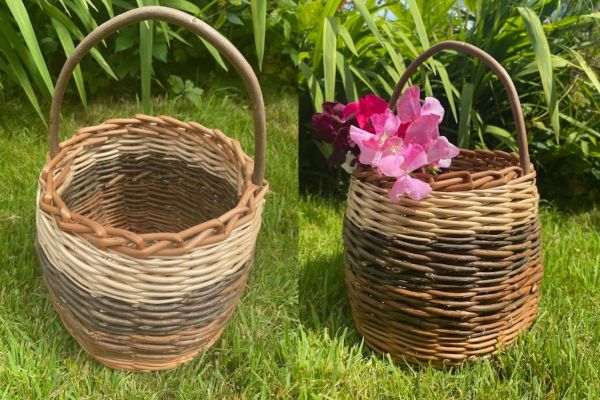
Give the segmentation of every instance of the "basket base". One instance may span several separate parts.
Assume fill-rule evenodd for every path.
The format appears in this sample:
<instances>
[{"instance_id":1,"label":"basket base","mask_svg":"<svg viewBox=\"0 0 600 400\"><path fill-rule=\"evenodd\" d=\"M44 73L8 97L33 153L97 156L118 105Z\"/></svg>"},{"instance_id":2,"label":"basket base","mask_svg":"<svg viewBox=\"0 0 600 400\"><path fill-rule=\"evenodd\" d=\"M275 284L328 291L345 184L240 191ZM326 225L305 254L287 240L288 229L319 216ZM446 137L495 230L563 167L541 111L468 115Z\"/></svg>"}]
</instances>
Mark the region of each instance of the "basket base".
<instances>
[{"instance_id":1,"label":"basket base","mask_svg":"<svg viewBox=\"0 0 600 400\"><path fill-rule=\"evenodd\" d=\"M377 353L390 355L392 359L416 364L429 363L436 367L456 366L473 359L489 357L514 343L518 336L531 326L536 317L540 298L540 284L543 274L539 235L538 219L514 232L504 232L502 238L485 234L471 238L458 238L465 243L448 245L442 240L457 241L455 237L448 238L438 237L426 243L433 249L424 249L425 245L399 237L387 237L381 233L362 230L346 218L343 232L346 250L345 280L355 325L369 347ZM493 248L524 249L521 253L500 258L507 253ZM438 249L452 247L453 253L444 253ZM475 243L481 247L472 251Z\"/></svg>"},{"instance_id":2,"label":"basket base","mask_svg":"<svg viewBox=\"0 0 600 400\"><path fill-rule=\"evenodd\" d=\"M44 279L50 293L52 302L65 328L69 333L86 352L103 365L118 370L138 372L149 372L173 369L190 361L201 352L209 348L218 340L235 309L235 305L218 319L214 321L205 327L181 332L177 335L172 335L168 337L156 337L136 335L138 337L129 337L122 335L108 335L104 333L91 331L82 325L74 314L58 300L52 289ZM132 341L131 339L150 341L154 338L158 342L163 340L172 341L188 340L192 343L185 349L180 349L177 353L156 355L156 351L144 353L143 349L137 348L133 343L130 352L110 343L114 341Z\"/></svg>"},{"instance_id":3,"label":"basket base","mask_svg":"<svg viewBox=\"0 0 600 400\"><path fill-rule=\"evenodd\" d=\"M246 262L241 268L219 284L203 289L200 293L179 302L163 305L134 306L111 299L92 295L76 285L53 266L38 246L38 253L44 282L49 292L53 306L66 329L85 351L103 365L119 370L147 372L171 369L190 361L200 352L209 348L217 341L235 310L246 282L251 261Z\"/></svg>"}]
</instances>

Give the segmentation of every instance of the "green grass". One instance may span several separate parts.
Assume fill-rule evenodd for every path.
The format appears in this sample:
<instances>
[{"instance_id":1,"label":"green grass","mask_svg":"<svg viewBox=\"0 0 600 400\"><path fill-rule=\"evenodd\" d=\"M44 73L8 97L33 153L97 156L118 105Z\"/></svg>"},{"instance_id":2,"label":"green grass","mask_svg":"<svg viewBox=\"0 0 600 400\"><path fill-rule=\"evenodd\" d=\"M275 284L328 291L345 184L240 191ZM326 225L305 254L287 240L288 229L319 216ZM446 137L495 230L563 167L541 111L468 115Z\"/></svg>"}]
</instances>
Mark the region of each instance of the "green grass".
<instances>
[{"instance_id":1,"label":"green grass","mask_svg":"<svg viewBox=\"0 0 600 400\"><path fill-rule=\"evenodd\" d=\"M287 366L294 354L292 339L297 327L297 121L297 102L295 94L272 92L266 95L268 122L268 155L266 176L271 185L271 192L267 199L255 262L240 306L219 341L209 350L190 363L175 370L158 373L132 373L116 371L103 367L87 355L66 332L53 309L41 278L34 249L35 227L34 215L37 180L47 149L46 129L25 101L5 101L0 122L0 359L0 399L182 399L287 397L294 388ZM248 154L253 154L252 124L246 96L230 90L206 93L201 109L196 109L184 101L154 100L154 112L197 121L239 139ZM79 127L98 123L107 118L132 116L141 109L133 100L92 100L87 115L79 105L69 105L64 112L63 138Z\"/></svg>"},{"instance_id":2,"label":"green grass","mask_svg":"<svg viewBox=\"0 0 600 400\"><path fill-rule=\"evenodd\" d=\"M545 204L542 210L545 275L542 288L542 301L538 321L515 345L498 356L447 371L396 364L371 352L362 342L353 325L343 282L343 254L341 227L344 201L308 196L298 199L297 179L297 108L295 95L271 91L266 96L269 129L267 177L271 184L253 269L240 306L218 343L192 362L174 370L157 373L129 373L107 369L90 358L63 329L43 285L34 250L34 199L37 177L47 150L46 129L24 101L5 102L0 127L0 350L0 399L201 399L219 398L439 399L563 399L600 398L600 209L567 213ZM229 135L239 138L247 152L252 155L251 121L245 97L230 90L206 93L202 109L197 110L185 102L154 99L155 111L217 127ZM92 100L88 115L77 105L69 105L64 113L64 133L111 117L132 115L139 109L133 100Z\"/></svg>"},{"instance_id":3,"label":"green grass","mask_svg":"<svg viewBox=\"0 0 600 400\"><path fill-rule=\"evenodd\" d=\"M353 324L343 282L343 246L341 237L342 221L345 205L343 201L307 196L300 200L300 253L299 317L302 325L299 340L297 377L305 398L319 392L323 398L358 399L600 399L600 209L577 212L565 212L546 205L542 209L544 261L545 274L542 286L542 299L538 318L530 331L523 335L517 344L490 360L477 361L448 371L397 364L370 351L362 342Z\"/></svg>"}]
</instances>

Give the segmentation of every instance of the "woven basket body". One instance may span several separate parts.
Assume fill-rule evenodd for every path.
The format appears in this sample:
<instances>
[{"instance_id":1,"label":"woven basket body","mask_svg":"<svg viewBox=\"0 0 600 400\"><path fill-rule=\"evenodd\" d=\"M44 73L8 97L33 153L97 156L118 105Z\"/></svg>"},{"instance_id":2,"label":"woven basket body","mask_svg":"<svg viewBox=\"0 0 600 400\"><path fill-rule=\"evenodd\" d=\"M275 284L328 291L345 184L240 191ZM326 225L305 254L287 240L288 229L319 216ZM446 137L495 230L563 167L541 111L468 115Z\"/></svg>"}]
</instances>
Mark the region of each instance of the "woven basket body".
<instances>
[{"instance_id":1,"label":"woven basket body","mask_svg":"<svg viewBox=\"0 0 600 400\"><path fill-rule=\"evenodd\" d=\"M263 161L258 172L251 158L242 151L238 142L229 138L218 130L164 116L156 117L138 115L133 118L113 119L96 126L81 129L49 157L39 179L37 219L37 246L42 272L54 306L68 331L87 352L104 364L118 369L147 371L172 368L187 361L216 341L233 313L245 286L255 247L267 185L262 179ZM174 21L163 16L166 11L178 17L192 18L185 14L160 7L139 8L116 18L120 26L148 18ZM261 96L258 100L254 91L255 109L264 114ZM256 147L264 156L264 131ZM94 43L82 43L84 51Z\"/></svg>"},{"instance_id":2,"label":"woven basket body","mask_svg":"<svg viewBox=\"0 0 600 400\"><path fill-rule=\"evenodd\" d=\"M460 364L469 359L490 355L513 342L521 332L531 326L537 312L542 271L539 216L535 172L527 159L525 169L519 156L502 152L462 150L449 171L436 177L423 174L417 176L431 184L433 191L429 196L419 201L403 198L397 201L390 200L387 194L394 182L366 168L356 169L351 180L343 231L346 261L345 276L354 322L370 348L381 353L389 353L394 359L412 362L429 362L436 366Z\"/></svg>"}]
</instances>

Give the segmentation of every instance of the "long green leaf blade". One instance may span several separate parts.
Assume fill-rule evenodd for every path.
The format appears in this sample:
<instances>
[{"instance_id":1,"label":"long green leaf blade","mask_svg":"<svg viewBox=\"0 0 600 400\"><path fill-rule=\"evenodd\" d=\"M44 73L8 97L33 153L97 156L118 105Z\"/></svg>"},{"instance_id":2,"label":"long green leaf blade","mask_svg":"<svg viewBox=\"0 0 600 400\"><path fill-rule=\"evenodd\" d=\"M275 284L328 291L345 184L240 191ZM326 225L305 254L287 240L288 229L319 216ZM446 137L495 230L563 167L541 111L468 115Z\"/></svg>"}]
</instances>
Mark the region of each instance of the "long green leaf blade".
<instances>
[{"instance_id":1,"label":"long green leaf blade","mask_svg":"<svg viewBox=\"0 0 600 400\"><path fill-rule=\"evenodd\" d=\"M56 32L62 47L67 57L72 53L74 49L74 45L71 36L65 27L56 21L57 20L52 19L52 24ZM84 83L80 65L78 65L75 69L73 74L75 83L81 100L84 107L87 109L87 101Z\"/></svg>"},{"instance_id":2,"label":"long green leaf blade","mask_svg":"<svg viewBox=\"0 0 600 400\"><path fill-rule=\"evenodd\" d=\"M323 24L319 24L319 30L316 38L313 52L312 57L312 66L313 70L316 70L320 62L323 55L323 50L322 46L323 40ZM320 20L324 20L328 17L333 16L338 8L342 0L328 0L323 9Z\"/></svg>"},{"instance_id":3,"label":"long green leaf blade","mask_svg":"<svg viewBox=\"0 0 600 400\"><path fill-rule=\"evenodd\" d=\"M416 1L414 0L406 0L407 5L415 24L420 43L424 50L429 48L430 44L420 11Z\"/></svg>"},{"instance_id":4,"label":"long green leaf blade","mask_svg":"<svg viewBox=\"0 0 600 400\"><path fill-rule=\"evenodd\" d=\"M353 77L352 73L349 68L342 54L338 52L336 61L339 73L342 79L342 83L344 88L346 99L347 102L352 102L357 100L358 96L356 86Z\"/></svg>"},{"instance_id":5,"label":"long green leaf blade","mask_svg":"<svg viewBox=\"0 0 600 400\"><path fill-rule=\"evenodd\" d=\"M525 7L517 7L518 10L525 24L526 29L531 40L546 100L548 105L551 122L556 138L557 143L559 142L560 126L557 97L553 73L551 54L548 42L540 20L532 9Z\"/></svg>"},{"instance_id":6,"label":"long green leaf blade","mask_svg":"<svg viewBox=\"0 0 600 400\"><path fill-rule=\"evenodd\" d=\"M313 101L313 106L316 112L321 112L322 110L323 97L322 90L317 80L312 72L309 66L303 62L299 62L298 66L301 73L305 76L308 88L311 94L311 97Z\"/></svg>"},{"instance_id":7,"label":"long green leaf blade","mask_svg":"<svg viewBox=\"0 0 600 400\"><path fill-rule=\"evenodd\" d=\"M189 1L185 0L160 0L161 5L179 9L187 12L197 16L201 13L201 8Z\"/></svg>"},{"instance_id":8,"label":"long green leaf blade","mask_svg":"<svg viewBox=\"0 0 600 400\"><path fill-rule=\"evenodd\" d=\"M262 70L262 65L263 61L265 44L266 24L266 0L251 0L251 6L253 27L255 43L259 67L260 70Z\"/></svg>"},{"instance_id":9,"label":"long green leaf blade","mask_svg":"<svg viewBox=\"0 0 600 400\"><path fill-rule=\"evenodd\" d=\"M323 59L324 77L325 97L325 101L333 101L335 97L336 64L337 45L336 20L332 17L328 17L323 22L324 25L323 30Z\"/></svg>"},{"instance_id":10,"label":"long green leaf blade","mask_svg":"<svg viewBox=\"0 0 600 400\"><path fill-rule=\"evenodd\" d=\"M228 67L227 66L224 62L220 54L216 48L211 44L207 41L202 38L200 38L200 39L206 48L220 66L226 71L228 71Z\"/></svg>"},{"instance_id":11,"label":"long green leaf blade","mask_svg":"<svg viewBox=\"0 0 600 400\"><path fill-rule=\"evenodd\" d=\"M455 104L453 91L456 89L449 79L448 73L444 65L440 62L436 60L433 60L433 64L435 65L437 73L439 74L446 96L448 102L455 122L457 122L458 118Z\"/></svg>"},{"instance_id":12,"label":"long green leaf blade","mask_svg":"<svg viewBox=\"0 0 600 400\"><path fill-rule=\"evenodd\" d=\"M6 47L0 46L0 53L4 54L8 62L8 67L0 63L0 69L4 69L7 74L11 74L19 84L25 93L28 99L34 108L39 117L45 124L45 119L42 113L35 91L34 91L30 81L27 76L22 65L13 49L7 46Z\"/></svg>"},{"instance_id":13,"label":"long green leaf blade","mask_svg":"<svg viewBox=\"0 0 600 400\"><path fill-rule=\"evenodd\" d=\"M102 2L110 17L114 17L114 11L112 6L112 2L109 0L102 0Z\"/></svg>"},{"instance_id":14,"label":"long green leaf blade","mask_svg":"<svg viewBox=\"0 0 600 400\"><path fill-rule=\"evenodd\" d=\"M30 19L22 0L5 0L19 28L27 46L50 95L54 92L54 86L42 54Z\"/></svg>"},{"instance_id":15,"label":"long green leaf blade","mask_svg":"<svg viewBox=\"0 0 600 400\"><path fill-rule=\"evenodd\" d=\"M359 11L368 27L379 42L383 46L385 41L382 36L379 30L371 13L365 3L361 0L354 0L354 3L358 11Z\"/></svg>"},{"instance_id":16,"label":"long green leaf blade","mask_svg":"<svg viewBox=\"0 0 600 400\"><path fill-rule=\"evenodd\" d=\"M461 94L460 114L458 132L458 146L462 148L468 148L470 141L470 123L473 101L474 91L475 87L473 83L467 82L463 86Z\"/></svg>"},{"instance_id":17,"label":"long green leaf blade","mask_svg":"<svg viewBox=\"0 0 600 400\"><path fill-rule=\"evenodd\" d=\"M590 81L597 91L600 93L600 82L596 74L593 69L589 66L585 60L576 50L568 49L570 53L574 56L580 67L585 73L588 77Z\"/></svg>"},{"instance_id":18,"label":"long green leaf blade","mask_svg":"<svg viewBox=\"0 0 600 400\"><path fill-rule=\"evenodd\" d=\"M152 56L153 38L153 21L148 21L140 23L140 67L141 79L142 101L142 107L145 113L151 113L151 103L150 99L151 93Z\"/></svg>"},{"instance_id":19,"label":"long green leaf blade","mask_svg":"<svg viewBox=\"0 0 600 400\"><path fill-rule=\"evenodd\" d=\"M340 24L337 27L337 29L338 33L342 40L351 52L356 56L358 56L358 53L354 44L352 37L344 25Z\"/></svg>"},{"instance_id":20,"label":"long green leaf blade","mask_svg":"<svg viewBox=\"0 0 600 400\"><path fill-rule=\"evenodd\" d=\"M71 20L57 8L47 2L42 2L41 5L44 12L54 19L55 19L69 31L71 35L80 40L82 40L84 36L83 34ZM116 80L118 80L117 76L97 49L93 48L90 53L100 67L106 71L109 76Z\"/></svg>"}]
</instances>

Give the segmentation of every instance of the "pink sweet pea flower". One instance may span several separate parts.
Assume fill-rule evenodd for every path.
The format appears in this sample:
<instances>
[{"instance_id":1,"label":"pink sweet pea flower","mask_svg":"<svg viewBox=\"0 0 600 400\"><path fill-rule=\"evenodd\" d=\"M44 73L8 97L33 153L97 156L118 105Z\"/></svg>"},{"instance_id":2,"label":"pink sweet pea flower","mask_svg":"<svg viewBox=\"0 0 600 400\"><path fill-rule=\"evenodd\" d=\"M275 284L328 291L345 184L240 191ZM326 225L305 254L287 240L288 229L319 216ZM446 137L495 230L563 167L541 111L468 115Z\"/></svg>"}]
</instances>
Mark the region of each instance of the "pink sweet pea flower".
<instances>
[{"instance_id":1,"label":"pink sweet pea flower","mask_svg":"<svg viewBox=\"0 0 600 400\"><path fill-rule=\"evenodd\" d=\"M370 94L360 98L357 102L349 103L344 109L343 114L344 118L347 118L354 114L359 127L370 132L374 131L371 121L371 117L376 114L382 114L388 109L388 105L386 101L376 95Z\"/></svg>"},{"instance_id":2,"label":"pink sweet pea flower","mask_svg":"<svg viewBox=\"0 0 600 400\"><path fill-rule=\"evenodd\" d=\"M381 174L397 179L388 194L392 200L404 195L416 200L420 200L429 195L432 189L428 184L409 175L410 173L428 165L445 168L449 167L451 158L459 154L459 149L453 145L444 137L440 137L438 127L444 117L444 110L435 98L427 98L421 106L418 87L410 87L398 101L397 115L387 108L387 104L382 99L372 95L366 96L355 103L350 104L343 110L344 117L349 116L355 117L359 127L351 126L349 131L350 141L360 149L359 162L371 166Z\"/></svg>"},{"instance_id":3,"label":"pink sweet pea flower","mask_svg":"<svg viewBox=\"0 0 600 400\"><path fill-rule=\"evenodd\" d=\"M359 128L353 127L350 128L350 137L360 148L359 160L362 164L366 164L378 169L380 173L392 177L398 177L427 165L428 161L427 154L423 146L417 143L405 143L402 138L395 135L400 123L398 118L391 110L387 110L384 114L373 115L371 119L376 134L372 134Z\"/></svg>"},{"instance_id":4,"label":"pink sweet pea flower","mask_svg":"<svg viewBox=\"0 0 600 400\"><path fill-rule=\"evenodd\" d=\"M353 126L350 129L350 137L352 141L358 145L360 150L359 159L361 163L376 167L381 159L385 144L388 140L394 136L399 126L400 122L391 110L386 109L384 113L371 116L371 125L375 132L373 133L367 131Z\"/></svg>"}]
</instances>

